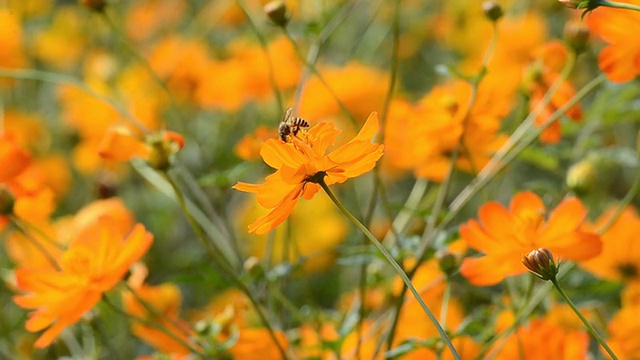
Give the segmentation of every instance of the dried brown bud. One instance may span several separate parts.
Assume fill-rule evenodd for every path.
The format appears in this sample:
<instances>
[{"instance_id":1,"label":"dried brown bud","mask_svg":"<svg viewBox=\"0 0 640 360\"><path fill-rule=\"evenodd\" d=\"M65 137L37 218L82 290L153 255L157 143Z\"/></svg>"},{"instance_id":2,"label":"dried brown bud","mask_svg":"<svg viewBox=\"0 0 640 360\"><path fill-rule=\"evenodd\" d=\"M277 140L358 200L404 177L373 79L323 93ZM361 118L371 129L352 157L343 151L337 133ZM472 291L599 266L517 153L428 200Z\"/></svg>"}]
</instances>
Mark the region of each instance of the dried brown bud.
<instances>
[{"instance_id":1,"label":"dried brown bud","mask_svg":"<svg viewBox=\"0 0 640 360\"><path fill-rule=\"evenodd\" d=\"M558 267L552 253L548 249L540 248L539 249L533 250L523 257L522 262L530 271L532 273L543 280L554 280L558 272Z\"/></svg>"},{"instance_id":2,"label":"dried brown bud","mask_svg":"<svg viewBox=\"0 0 640 360\"><path fill-rule=\"evenodd\" d=\"M280 27L286 27L289 21L289 17L288 17L286 4L281 0L274 0L276 1L271 1L265 5L263 9L271 21L276 25Z\"/></svg>"},{"instance_id":3,"label":"dried brown bud","mask_svg":"<svg viewBox=\"0 0 640 360\"><path fill-rule=\"evenodd\" d=\"M573 20L566 23L564 30L564 37L567 44L577 53L583 52L586 48L588 43L589 37L589 32L587 26L581 21L577 20Z\"/></svg>"},{"instance_id":4,"label":"dried brown bud","mask_svg":"<svg viewBox=\"0 0 640 360\"><path fill-rule=\"evenodd\" d=\"M497 2L493 1L486 1L482 3L482 9L484 14L490 21L495 22L501 18L504 14L502 7Z\"/></svg>"}]
</instances>

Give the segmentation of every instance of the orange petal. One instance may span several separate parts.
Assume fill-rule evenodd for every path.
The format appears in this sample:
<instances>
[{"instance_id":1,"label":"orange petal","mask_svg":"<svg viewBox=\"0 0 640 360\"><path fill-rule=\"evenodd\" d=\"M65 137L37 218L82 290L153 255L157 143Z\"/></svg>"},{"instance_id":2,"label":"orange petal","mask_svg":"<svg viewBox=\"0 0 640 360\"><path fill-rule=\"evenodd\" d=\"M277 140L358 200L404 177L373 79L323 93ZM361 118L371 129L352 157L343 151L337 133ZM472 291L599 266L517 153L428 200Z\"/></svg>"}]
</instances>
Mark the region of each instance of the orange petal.
<instances>
[{"instance_id":1,"label":"orange petal","mask_svg":"<svg viewBox=\"0 0 640 360\"><path fill-rule=\"evenodd\" d=\"M98 145L98 154L103 158L118 161L127 161L135 157L148 158L150 153L150 149L147 144L141 141L125 128L119 127L113 127L107 132Z\"/></svg>"},{"instance_id":2,"label":"orange petal","mask_svg":"<svg viewBox=\"0 0 640 360\"><path fill-rule=\"evenodd\" d=\"M303 185L301 183L297 188L290 192L288 196L283 199L279 204L266 215L257 219L254 223L250 224L248 229L250 233L265 234L279 225L288 218L297 203Z\"/></svg>"},{"instance_id":3,"label":"orange petal","mask_svg":"<svg viewBox=\"0 0 640 360\"><path fill-rule=\"evenodd\" d=\"M511 201L510 204L510 211L513 216L519 217L522 215L528 216L530 213L544 214L545 210L544 205L542 201L535 193L527 191L518 193Z\"/></svg>"},{"instance_id":4,"label":"orange petal","mask_svg":"<svg viewBox=\"0 0 640 360\"><path fill-rule=\"evenodd\" d=\"M503 205L497 202L490 202L483 205L479 210L478 216L483 228L489 235L495 239L503 239L511 236L513 230L510 224L512 224L514 220L512 216Z\"/></svg>"},{"instance_id":5,"label":"orange petal","mask_svg":"<svg viewBox=\"0 0 640 360\"><path fill-rule=\"evenodd\" d=\"M305 157L290 144L286 144L277 139L267 139L261 147L260 154L261 156L266 163L273 168L278 169L285 165L292 168L296 168L306 161Z\"/></svg>"},{"instance_id":6,"label":"orange petal","mask_svg":"<svg viewBox=\"0 0 640 360\"><path fill-rule=\"evenodd\" d=\"M542 238L539 239L541 247L545 247L553 244L551 243L554 239L565 235L576 230L584 220L586 216L586 210L580 201L576 198L569 198L562 201L551 214L547 222L541 230Z\"/></svg>"},{"instance_id":7,"label":"orange petal","mask_svg":"<svg viewBox=\"0 0 640 360\"><path fill-rule=\"evenodd\" d=\"M460 227L460 235L464 240L468 246L483 253L487 254L495 252L495 249L500 246L499 242L484 231L480 224L474 220L470 220L468 223Z\"/></svg>"},{"instance_id":8,"label":"orange petal","mask_svg":"<svg viewBox=\"0 0 640 360\"><path fill-rule=\"evenodd\" d=\"M517 262L509 261L502 261L502 258L497 259L487 256L483 257L477 258L465 258L460 269L461 274L472 284L478 286L488 286L497 284L506 277L523 273L527 271L525 267L520 262L520 258L517 256Z\"/></svg>"}]
</instances>

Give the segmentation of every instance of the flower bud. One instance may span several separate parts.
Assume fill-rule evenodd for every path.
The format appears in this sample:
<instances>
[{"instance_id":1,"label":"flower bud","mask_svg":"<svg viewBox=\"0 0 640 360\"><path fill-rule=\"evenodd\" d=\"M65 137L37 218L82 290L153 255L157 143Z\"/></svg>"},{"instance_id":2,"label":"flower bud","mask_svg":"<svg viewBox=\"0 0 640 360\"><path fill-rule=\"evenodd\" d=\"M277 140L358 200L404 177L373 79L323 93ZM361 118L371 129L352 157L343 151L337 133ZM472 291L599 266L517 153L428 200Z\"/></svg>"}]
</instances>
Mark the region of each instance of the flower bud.
<instances>
[{"instance_id":1,"label":"flower bud","mask_svg":"<svg viewBox=\"0 0 640 360\"><path fill-rule=\"evenodd\" d=\"M522 262L529 270L533 274L544 280L551 280L555 279L558 272L558 267L552 253L547 248L539 248L538 250L533 250L523 257Z\"/></svg>"},{"instance_id":2,"label":"flower bud","mask_svg":"<svg viewBox=\"0 0 640 360\"><path fill-rule=\"evenodd\" d=\"M79 0L80 4L93 11L99 12L103 11L107 4L105 0Z\"/></svg>"},{"instance_id":3,"label":"flower bud","mask_svg":"<svg viewBox=\"0 0 640 360\"><path fill-rule=\"evenodd\" d=\"M147 161L151 167L157 170L164 171L168 169L173 162L175 155L184 145L184 140L180 134L170 131L166 131L161 133L150 136L147 141L151 149Z\"/></svg>"},{"instance_id":4,"label":"flower bud","mask_svg":"<svg viewBox=\"0 0 640 360\"><path fill-rule=\"evenodd\" d=\"M453 275L458 269L459 262L457 256L451 253L442 253L437 256L438 265L441 271L448 276Z\"/></svg>"},{"instance_id":5,"label":"flower bud","mask_svg":"<svg viewBox=\"0 0 640 360\"><path fill-rule=\"evenodd\" d=\"M579 53L583 52L586 48L588 43L589 37L589 33L588 29L582 21L574 20L566 23L564 29L564 37L565 41L569 47L573 49L575 53Z\"/></svg>"},{"instance_id":6,"label":"flower bud","mask_svg":"<svg viewBox=\"0 0 640 360\"><path fill-rule=\"evenodd\" d=\"M596 171L596 166L594 162L589 159L585 159L571 166L568 170L566 177L566 183L569 189L578 195L583 195L591 191L596 186L598 178Z\"/></svg>"},{"instance_id":7,"label":"flower bud","mask_svg":"<svg viewBox=\"0 0 640 360\"><path fill-rule=\"evenodd\" d=\"M581 0L558 0L559 2L560 3L566 7L572 9L577 9L578 7L582 2Z\"/></svg>"},{"instance_id":8,"label":"flower bud","mask_svg":"<svg viewBox=\"0 0 640 360\"><path fill-rule=\"evenodd\" d=\"M482 9L484 14L486 18L493 22L495 22L501 18L504 14L504 12L501 6L497 2L493 1L486 1L482 3Z\"/></svg>"},{"instance_id":9,"label":"flower bud","mask_svg":"<svg viewBox=\"0 0 640 360\"><path fill-rule=\"evenodd\" d=\"M0 185L0 216L7 216L13 214L13 211L15 202L15 198L8 188L4 185Z\"/></svg>"},{"instance_id":10,"label":"flower bud","mask_svg":"<svg viewBox=\"0 0 640 360\"><path fill-rule=\"evenodd\" d=\"M272 22L276 25L280 27L286 27L289 21L289 18L287 14L287 8L285 3L281 0L274 0L266 4L263 8L266 14Z\"/></svg>"}]
</instances>

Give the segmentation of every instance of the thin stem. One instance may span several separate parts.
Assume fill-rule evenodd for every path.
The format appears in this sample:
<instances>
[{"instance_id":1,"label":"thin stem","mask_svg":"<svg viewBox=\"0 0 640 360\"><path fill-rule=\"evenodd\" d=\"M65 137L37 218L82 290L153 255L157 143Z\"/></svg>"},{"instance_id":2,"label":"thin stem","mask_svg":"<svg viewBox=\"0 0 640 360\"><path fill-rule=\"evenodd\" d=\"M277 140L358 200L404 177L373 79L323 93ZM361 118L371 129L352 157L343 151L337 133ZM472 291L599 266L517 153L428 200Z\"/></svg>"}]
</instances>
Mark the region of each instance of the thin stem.
<instances>
[{"instance_id":1,"label":"thin stem","mask_svg":"<svg viewBox=\"0 0 640 360\"><path fill-rule=\"evenodd\" d=\"M307 58L304 57L300 48L286 26L283 31L289 41L292 45L298 57L309 71L316 76L323 86L327 89L338 105L343 113L347 116L354 126L358 123L357 122L354 116L335 92L331 86L317 69L314 63L310 62Z\"/></svg>"},{"instance_id":2,"label":"thin stem","mask_svg":"<svg viewBox=\"0 0 640 360\"><path fill-rule=\"evenodd\" d=\"M605 75L600 75L587 84L568 101L551 115L544 125L534 129L528 129L523 133L528 133L529 137L518 144L511 143L508 150L496 155L483 169L470 184L465 187L452 202L450 207L450 211L439 225L439 229L445 226L455 218L462 208L477 192L485 186L503 169L508 165L527 147L536 140L538 134L549 126L590 92L603 83L606 79Z\"/></svg>"},{"instance_id":3,"label":"thin stem","mask_svg":"<svg viewBox=\"0 0 640 360\"><path fill-rule=\"evenodd\" d=\"M614 213L612 215L602 227L597 230L597 233L601 235L609 229L617 220L628 205L629 205L640 190L640 171L638 171L635 179L633 184L625 196L620 202Z\"/></svg>"},{"instance_id":4,"label":"thin stem","mask_svg":"<svg viewBox=\"0 0 640 360\"><path fill-rule=\"evenodd\" d=\"M220 249L213 242L208 241L202 229L194 219L186 204L184 196L177 185L167 173L162 173L173 189L180 206L182 210L196 234L198 239L207 251L214 262L221 271L245 294L252 304L259 318L264 325L273 341L277 347L280 354L283 359L288 359L286 352L276 335L274 329L257 300L250 290L235 273L232 266L224 256Z\"/></svg>"},{"instance_id":5,"label":"thin stem","mask_svg":"<svg viewBox=\"0 0 640 360\"><path fill-rule=\"evenodd\" d=\"M392 47L391 62L389 86L385 98L380 118L380 125L381 129L385 129L385 124L387 119L391 102L395 89L397 81L399 57L400 16L401 0L396 0L392 28ZM380 143L384 143L384 131L381 131L378 136L378 140Z\"/></svg>"},{"instance_id":6,"label":"thin stem","mask_svg":"<svg viewBox=\"0 0 640 360\"><path fill-rule=\"evenodd\" d=\"M270 55L266 39L262 32L259 29L252 15L248 10L245 2L241 0L236 0L237 5L239 6L246 17L251 28L254 32L266 57L268 69L269 69L269 79L271 87L276 98L277 107L278 113L284 113L285 111L283 104L282 95L275 78L274 65Z\"/></svg>"},{"instance_id":7,"label":"thin stem","mask_svg":"<svg viewBox=\"0 0 640 360\"><path fill-rule=\"evenodd\" d=\"M51 72L32 69L14 69L0 68L0 78L26 79L76 87L92 97L107 104L116 110L122 117L128 121L144 134L148 133L149 129L128 112L129 111L112 99L99 93L77 78L70 76Z\"/></svg>"},{"instance_id":8,"label":"thin stem","mask_svg":"<svg viewBox=\"0 0 640 360\"><path fill-rule=\"evenodd\" d=\"M580 319L587 328L589 332L593 335L601 346L606 350L609 355L614 360L618 360L618 358L611 348L609 346L606 341L602 338L596 330L590 323L583 315L560 286L556 278L552 278L551 281L552 283L574 312Z\"/></svg>"},{"instance_id":9,"label":"thin stem","mask_svg":"<svg viewBox=\"0 0 640 360\"><path fill-rule=\"evenodd\" d=\"M12 222L14 226L18 228L19 232L23 234L26 239L40 252L51 265L55 270L60 271L62 270L56 259L49 252L42 244L25 229L12 217Z\"/></svg>"},{"instance_id":10,"label":"thin stem","mask_svg":"<svg viewBox=\"0 0 640 360\"><path fill-rule=\"evenodd\" d=\"M132 320L137 321L147 326L149 326L160 331L182 345L186 349L195 354L202 354L199 350L160 324L129 313L121 309L114 304L103 294L102 299L103 303L107 304L114 312Z\"/></svg>"},{"instance_id":11,"label":"thin stem","mask_svg":"<svg viewBox=\"0 0 640 360\"><path fill-rule=\"evenodd\" d=\"M366 227L346 209L342 203L335 196L326 184L323 178L318 183L323 189L338 208L371 242L385 258L395 271L401 278L409 290L418 302L425 313L436 328L440 336L450 350L455 359L460 360L460 357L447 334L425 303L407 275L393 257L386 249Z\"/></svg>"},{"instance_id":12,"label":"thin stem","mask_svg":"<svg viewBox=\"0 0 640 360\"><path fill-rule=\"evenodd\" d=\"M599 0L598 2L600 6L622 9L638 11L640 12L640 6L635 5L631 4L615 2L611 1L603 0Z\"/></svg>"}]
</instances>

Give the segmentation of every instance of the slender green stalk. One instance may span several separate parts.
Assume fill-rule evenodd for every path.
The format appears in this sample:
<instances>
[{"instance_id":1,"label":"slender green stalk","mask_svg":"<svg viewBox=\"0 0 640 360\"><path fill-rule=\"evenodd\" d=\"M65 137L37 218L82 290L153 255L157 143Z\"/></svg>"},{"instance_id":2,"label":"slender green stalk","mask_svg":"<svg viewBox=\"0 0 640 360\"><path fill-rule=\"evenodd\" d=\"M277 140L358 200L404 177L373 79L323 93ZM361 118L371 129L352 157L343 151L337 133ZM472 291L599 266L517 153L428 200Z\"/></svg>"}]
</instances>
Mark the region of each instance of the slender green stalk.
<instances>
[{"instance_id":1,"label":"slender green stalk","mask_svg":"<svg viewBox=\"0 0 640 360\"><path fill-rule=\"evenodd\" d=\"M248 10L245 2L241 0L236 0L237 5L239 6L246 17L251 28L254 32L259 41L261 47L265 55L269 72L269 79L272 90L276 98L277 108L279 113L284 113L285 111L282 98L282 95L275 78L274 65L270 53L269 53L267 41L265 37L258 27L252 15Z\"/></svg>"},{"instance_id":2,"label":"slender green stalk","mask_svg":"<svg viewBox=\"0 0 640 360\"><path fill-rule=\"evenodd\" d=\"M247 297L252 304L259 318L264 325L273 341L277 347L282 359L287 359L289 358L283 346L277 337L274 329L256 298L247 286L236 274L232 266L224 256L221 250L212 242L207 240L206 236L202 229L195 220L191 214L185 200L184 196L178 186L168 174L163 173L166 179L174 190L176 197L181 208L192 228L195 232L198 239L209 254L211 258L217 266Z\"/></svg>"},{"instance_id":3,"label":"slender green stalk","mask_svg":"<svg viewBox=\"0 0 640 360\"><path fill-rule=\"evenodd\" d=\"M364 233L371 242L385 258L395 271L401 278L409 290L418 302L425 313L436 328L440 336L450 350L455 359L460 360L460 357L447 334L423 300L417 290L411 282L407 275L393 257L368 229L350 213L332 192L323 179L319 179L318 183L338 208L358 229Z\"/></svg>"},{"instance_id":4,"label":"slender green stalk","mask_svg":"<svg viewBox=\"0 0 640 360\"><path fill-rule=\"evenodd\" d=\"M145 134L149 132L148 128L134 117L128 110L112 99L94 90L82 81L74 77L57 73L32 69L14 69L0 68L0 78L26 79L76 87L92 97L105 103L115 109L123 118L127 120L139 130Z\"/></svg>"},{"instance_id":5,"label":"slender green stalk","mask_svg":"<svg viewBox=\"0 0 640 360\"><path fill-rule=\"evenodd\" d=\"M626 3L622 3L604 0L599 0L598 2L600 6L622 9L638 11L640 12L640 6L635 5Z\"/></svg>"},{"instance_id":6,"label":"slender green stalk","mask_svg":"<svg viewBox=\"0 0 640 360\"><path fill-rule=\"evenodd\" d=\"M597 234L602 234L608 230L615 223L622 213L627 206L629 205L640 190L640 171L637 171L637 174L633 184L630 189L622 200L621 200L612 216L610 217L604 225L597 230Z\"/></svg>"},{"instance_id":7,"label":"slender green stalk","mask_svg":"<svg viewBox=\"0 0 640 360\"><path fill-rule=\"evenodd\" d=\"M298 57L303 63L308 70L317 77L320 82L327 90L334 99L340 108L342 112L346 115L354 126L358 123L357 122L353 114L349 110L341 99L340 99L331 86L324 77L318 70L314 63L305 58L302 51L293 37L287 28L285 27L283 31L289 41L292 45ZM318 48L316 44L316 51L319 51L319 46ZM298 95L300 93L297 91Z\"/></svg>"},{"instance_id":8,"label":"slender green stalk","mask_svg":"<svg viewBox=\"0 0 640 360\"><path fill-rule=\"evenodd\" d=\"M43 255L55 270L61 271L61 268L57 261L41 243L16 221L12 217L12 225L18 228L19 232L23 234L26 239Z\"/></svg>"},{"instance_id":9,"label":"slender green stalk","mask_svg":"<svg viewBox=\"0 0 640 360\"><path fill-rule=\"evenodd\" d=\"M188 343L168 329L160 324L135 315L129 313L121 309L114 304L104 295L102 297L102 302L106 304L115 312L131 320L139 322L147 326L149 326L160 331L182 345L186 349L188 349L191 353L196 354L202 354L199 350L192 345Z\"/></svg>"},{"instance_id":10,"label":"slender green stalk","mask_svg":"<svg viewBox=\"0 0 640 360\"><path fill-rule=\"evenodd\" d=\"M618 360L618 358L611 348L609 346L606 341L602 338L596 330L590 323L583 315L560 286L556 278L549 279L555 287L571 308L576 314L587 328L589 332L593 335L601 346L606 350L609 355L614 360Z\"/></svg>"},{"instance_id":11,"label":"slender green stalk","mask_svg":"<svg viewBox=\"0 0 640 360\"><path fill-rule=\"evenodd\" d=\"M549 126L583 98L606 80L605 75L600 75L586 85L568 101L551 115L544 125L537 128L528 130L529 137L518 144L512 143L509 150L502 155L491 160L476 177L473 181L462 190L452 202L448 214L439 224L439 228L446 226L449 222L453 220L466 204L479 190L485 186L499 173L507 166L527 147L536 140L538 134Z\"/></svg>"}]
</instances>

